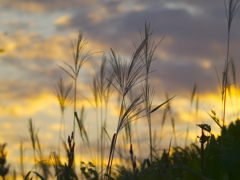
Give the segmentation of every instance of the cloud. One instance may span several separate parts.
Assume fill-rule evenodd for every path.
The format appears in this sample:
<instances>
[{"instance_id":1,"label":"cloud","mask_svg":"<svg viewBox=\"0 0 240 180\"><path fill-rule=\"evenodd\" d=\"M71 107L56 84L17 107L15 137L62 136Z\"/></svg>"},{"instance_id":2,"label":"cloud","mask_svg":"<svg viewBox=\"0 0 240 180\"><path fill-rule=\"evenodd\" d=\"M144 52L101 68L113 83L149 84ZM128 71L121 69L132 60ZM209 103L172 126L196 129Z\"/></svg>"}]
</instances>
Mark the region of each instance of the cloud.
<instances>
[{"instance_id":1,"label":"cloud","mask_svg":"<svg viewBox=\"0 0 240 180\"><path fill-rule=\"evenodd\" d=\"M59 26L64 26L68 25L70 20L70 16L66 14L62 16L55 20L55 24Z\"/></svg>"},{"instance_id":2,"label":"cloud","mask_svg":"<svg viewBox=\"0 0 240 180\"><path fill-rule=\"evenodd\" d=\"M28 1L21 1L13 0L11 1L7 1L2 4L2 8L3 7L11 9L16 9L29 12L30 13L40 13L44 11L44 7L43 4L39 3L40 2Z\"/></svg>"},{"instance_id":3,"label":"cloud","mask_svg":"<svg viewBox=\"0 0 240 180\"><path fill-rule=\"evenodd\" d=\"M24 86L20 87L21 83L17 82L12 82L10 86L9 85L10 81L8 84L4 83L6 88L8 86L8 90L1 89L1 112L2 116L13 117L31 117L39 112L44 112L48 114L52 114L55 106L56 107L58 106L56 98L52 95L47 93L38 93L38 95L31 92L31 91L35 90L31 87L31 84L27 84ZM13 90L17 88L19 90Z\"/></svg>"},{"instance_id":4,"label":"cloud","mask_svg":"<svg viewBox=\"0 0 240 180\"><path fill-rule=\"evenodd\" d=\"M91 5L95 3L95 0L84 1L72 0L67 1L61 0L63 1L55 0L50 1L46 0L40 0L42 1L36 0L13 0L9 1L5 1L3 2L1 7L7 8L10 9L14 9L27 12L30 13L45 13L49 12L62 10L67 8L74 7L74 8L78 7Z\"/></svg>"},{"instance_id":5,"label":"cloud","mask_svg":"<svg viewBox=\"0 0 240 180\"><path fill-rule=\"evenodd\" d=\"M204 15L210 12L211 8L206 12L203 5L199 7L204 13L194 16L185 9L177 6L175 9L169 9L161 7L157 8L146 8L141 11L127 10L123 12L118 10L117 9L124 4L116 3L110 6L102 6L94 11L86 15L79 13L75 14L71 20L70 26L77 28L80 27L89 37L93 37L96 41L103 42L119 52L126 54L131 54L132 44L139 41L139 29L143 29L145 20L151 22L154 33L152 39L159 40L165 35L165 39L171 39L172 43L164 47L164 41L163 43L163 47L166 53L164 54L171 54L171 59L176 59L192 61L200 61L203 59L211 59L211 61L218 62L218 60L224 56L225 42L226 36L224 29L226 25L225 19ZM102 14L102 10L106 17L97 20L92 17L99 17L98 14ZM225 13L224 10L222 13L224 18ZM192 6L197 8L195 3ZM115 11L115 14L110 12Z\"/></svg>"},{"instance_id":6,"label":"cloud","mask_svg":"<svg viewBox=\"0 0 240 180\"><path fill-rule=\"evenodd\" d=\"M42 36L35 32L29 33L25 31L16 31L15 33L10 36L5 36L3 39L2 43L5 48L5 52L3 55L3 57L18 59L32 60L36 58L40 58L44 60L67 59L68 59L71 53L70 50L70 44L69 37L59 36L53 36L46 38Z\"/></svg>"}]
</instances>

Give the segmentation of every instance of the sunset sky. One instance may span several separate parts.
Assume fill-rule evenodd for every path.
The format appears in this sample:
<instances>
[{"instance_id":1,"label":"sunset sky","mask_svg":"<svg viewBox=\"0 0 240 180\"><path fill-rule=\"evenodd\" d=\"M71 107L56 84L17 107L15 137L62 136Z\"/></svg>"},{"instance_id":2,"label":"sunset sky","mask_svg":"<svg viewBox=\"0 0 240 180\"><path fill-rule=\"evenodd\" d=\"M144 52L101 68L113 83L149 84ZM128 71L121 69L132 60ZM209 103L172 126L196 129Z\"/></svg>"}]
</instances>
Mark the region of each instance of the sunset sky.
<instances>
[{"instance_id":1,"label":"sunset sky","mask_svg":"<svg viewBox=\"0 0 240 180\"><path fill-rule=\"evenodd\" d=\"M94 126L95 113L88 102L93 100L93 95L90 93L93 75L98 71L103 51L107 57L111 48L124 59L130 59L136 45L140 43L140 32L144 32L144 22L150 22L153 33L152 38L156 43L165 37L156 50L155 55L156 59L153 63L153 72L150 78L155 90L155 101L156 105L165 101L166 91L170 97L177 95L171 102L173 112L176 123L177 136L184 138L189 118L191 129L196 129L196 123L210 123L217 134L219 129L212 121L208 114L213 108L221 117L221 96L218 79L221 80L224 63L226 58L227 22L223 0L200 1L196 0L134 0L128 1L106 0L4 0L0 3L1 26L0 35L0 47L3 51L0 56L0 143L7 142L9 162L15 162L19 155L19 143L23 140L26 151L31 146L28 131L28 121L31 117L35 126L39 131L40 140L46 148L45 153L48 157L51 151L56 151L61 113L57 99L53 92L55 84L60 76L66 79L66 83L71 81L68 77L57 65L63 66L63 62L72 63L72 53L70 44L76 40L80 30L88 43L85 51L98 52L82 66L79 78L79 107L84 103L86 110L86 125L90 132ZM236 72L236 77L238 82L240 62L240 12L237 12L232 27L230 53L234 60ZM192 116L190 116L190 99L194 84L197 84L197 95L199 99L199 117L195 118L194 114L195 104L192 108ZM228 122L237 118L239 110L238 99L229 100ZM115 130L114 120L117 124L117 118L113 107L109 107L110 118L115 118L109 124L109 131L111 135ZM67 123L68 135L71 131L72 123L72 109L69 108L65 118ZM161 123L162 111L158 111L153 122L157 130L161 129ZM171 139L171 124L167 122L165 130L166 143ZM138 131L142 130L147 133L145 120L140 120L140 126ZM142 139L144 143L148 144L147 140ZM239 93L238 88L233 91Z\"/></svg>"}]
</instances>

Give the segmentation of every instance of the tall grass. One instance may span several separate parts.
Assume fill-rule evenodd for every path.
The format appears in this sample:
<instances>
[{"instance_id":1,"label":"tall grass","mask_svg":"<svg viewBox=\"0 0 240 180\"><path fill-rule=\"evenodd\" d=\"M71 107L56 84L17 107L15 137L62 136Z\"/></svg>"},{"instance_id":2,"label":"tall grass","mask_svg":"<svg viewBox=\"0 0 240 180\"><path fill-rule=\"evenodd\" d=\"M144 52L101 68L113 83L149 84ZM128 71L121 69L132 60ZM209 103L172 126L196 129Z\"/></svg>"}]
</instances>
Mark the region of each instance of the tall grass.
<instances>
[{"instance_id":1,"label":"tall grass","mask_svg":"<svg viewBox=\"0 0 240 180\"><path fill-rule=\"evenodd\" d=\"M126 97L132 88L137 84L142 81L143 76L142 69L144 66L142 63L142 51L146 42L145 38L134 53L130 61L123 60L115 54L115 53L112 49L111 52L110 62L112 69L111 74L113 77L114 82L112 84L119 94L120 96L120 107L118 121L117 125L117 129L112 138L110 150L108 163L106 171L106 174L111 175L111 170L117 139L118 135L121 129L125 127L129 123L134 120L134 118L142 111L135 111L139 108L143 101L142 98L143 94L141 93L138 95L129 103L126 102Z\"/></svg>"},{"instance_id":2,"label":"tall grass","mask_svg":"<svg viewBox=\"0 0 240 180\"><path fill-rule=\"evenodd\" d=\"M189 115L187 127L185 141L185 147L189 146L188 145L189 131L189 127L190 121L192 117L192 111L194 100L196 101L196 107L195 105L196 111L196 115L198 111L198 96L196 95L197 89L197 84L194 84L190 99L190 106Z\"/></svg>"},{"instance_id":3,"label":"tall grass","mask_svg":"<svg viewBox=\"0 0 240 180\"><path fill-rule=\"evenodd\" d=\"M223 72L222 81L222 85L221 87L222 93L223 109L222 126L225 126L226 107L227 97L227 90L231 91L230 90L229 88L231 83L229 78L232 77L233 77L234 83L236 78L235 77L233 61L230 57L230 37L232 22L234 17L236 13L239 8L239 0L229 0L227 5L225 0L224 1L225 9L227 20L227 50L225 63ZM231 75L231 69L233 73Z\"/></svg>"},{"instance_id":4,"label":"tall grass","mask_svg":"<svg viewBox=\"0 0 240 180\"><path fill-rule=\"evenodd\" d=\"M20 149L19 147L20 151L20 173L23 179L24 179L24 178L26 174L25 175L24 162L24 153L23 144L21 140L20 145Z\"/></svg>"},{"instance_id":5,"label":"tall grass","mask_svg":"<svg viewBox=\"0 0 240 180\"><path fill-rule=\"evenodd\" d=\"M155 58L154 55L154 53L158 45L161 41L157 44L151 42L151 36L152 32L150 32L150 24L146 23L145 24L145 31L143 36L142 39L145 39L146 43L144 43L144 50L143 48L144 54L145 72L145 81L142 86L145 106L146 115L148 123L149 133L150 151L150 157L151 163L153 160L153 151L152 132L151 114L153 95L154 97L154 89L150 87L149 78L151 77L149 77L151 65Z\"/></svg>"},{"instance_id":6,"label":"tall grass","mask_svg":"<svg viewBox=\"0 0 240 180\"><path fill-rule=\"evenodd\" d=\"M104 152L106 141L106 130L107 116L108 102L111 95L111 90L112 76L109 76L108 72L107 71L107 59L106 55L103 55L101 65L99 69L96 73L93 79L93 90L94 99L96 110L96 130L98 138L97 139L97 151L100 152L97 156L97 161L100 160L100 172L104 171L103 170L104 162ZM100 108L100 125L99 127L99 121L98 117L99 113L99 106ZM99 130L100 128L100 132L99 134ZM105 113L104 111L105 108Z\"/></svg>"},{"instance_id":7,"label":"tall grass","mask_svg":"<svg viewBox=\"0 0 240 180\"><path fill-rule=\"evenodd\" d=\"M67 64L69 63L64 62L67 67L67 68L60 66L59 67L64 71L73 79L74 83L74 97L73 101L74 105L74 113L78 110L76 110L77 106L77 92L78 76L81 68L84 63L90 58L92 54L90 51L84 52L87 43L84 39L83 34L82 32L79 32L78 38L76 43L74 44L73 42L71 45L73 53L73 65ZM75 115L74 114L73 120L73 132L74 136L73 137L75 138L75 120L76 122ZM73 139L74 143L75 141L75 139Z\"/></svg>"}]
</instances>

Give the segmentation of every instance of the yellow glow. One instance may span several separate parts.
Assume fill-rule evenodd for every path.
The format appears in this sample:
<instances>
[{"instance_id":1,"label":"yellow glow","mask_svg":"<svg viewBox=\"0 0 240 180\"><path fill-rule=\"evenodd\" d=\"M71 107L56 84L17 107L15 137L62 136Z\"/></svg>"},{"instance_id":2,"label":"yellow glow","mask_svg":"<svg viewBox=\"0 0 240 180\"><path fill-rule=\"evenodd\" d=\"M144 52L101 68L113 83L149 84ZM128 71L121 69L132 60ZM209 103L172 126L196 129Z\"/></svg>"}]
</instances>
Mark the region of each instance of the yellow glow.
<instances>
[{"instance_id":1,"label":"yellow glow","mask_svg":"<svg viewBox=\"0 0 240 180\"><path fill-rule=\"evenodd\" d=\"M10 41L11 42L6 43L4 47L6 52L13 52L16 48L16 44L15 43Z\"/></svg>"},{"instance_id":2,"label":"yellow glow","mask_svg":"<svg viewBox=\"0 0 240 180\"><path fill-rule=\"evenodd\" d=\"M5 123L1 123L1 126L5 129L10 129L12 125L10 124L12 123L6 122Z\"/></svg>"},{"instance_id":3,"label":"yellow glow","mask_svg":"<svg viewBox=\"0 0 240 180\"><path fill-rule=\"evenodd\" d=\"M208 60L204 60L202 63L202 67L206 69L209 69L211 66L211 62Z\"/></svg>"},{"instance_id":4,"label":"yellow glow","mask_svg":"<svg viewBox=\"0 0 240 180\"><path fill-rule=\"evenodd\" d=\"M43 93L38 96L39 97L32 98L34 97L29 97L29 99L22 99L21 102L17 103L16 102L8 105L4 108L6 109L0 109L0 111L2 115L13 116L26 116L30 117L36 113L40 111L42 111L50 114L53 113L53 108L51 107L55 107L57 106L57 102L55 97L46 93Z\"/></svg>"},{"instance_id":5,"label":"yellow glow","mask_svg":"<svg viewBox=\"0 0 240 180\"><path fill-rule=\"evenodd\" d=\"M59 123L55 123L51 125L50 128L51 130L58 131L61 129L61 124Z\"/></svg>"},{"instance_id":6,"label":"yellow glow","mask_svg":"<svg viewBox=\"0 0 240 180\"><path fill-rule=\"evenodd\" d=\"M76 33L69 34L68 36L54 36L40 41L36 41L32 42L32 38L40 38L39 34L34 33L30 33L22 31L16 31L10 38L6 37L2 38L1 44L2 42L5 52L1 55L19 59L30 60L38 58L38 59L51 60L59 60L59 62L64 61L68 62L72 60L72 50L70 46L70 40L76 40L78 34ZM100 59L102 56L102 52L110 48L109 45L102 43L98 43L94 38L85 36L86 40L88 43L86 47L85 52L91 51L92 56L98 56ZM59 19L58 23L63 23L64 19L66 20L68 16L64 16ZM39 70L39 68L35 66L30 68L34 69L34 68ZM86 67L89 63L89 68L90 66L89 62L84 64ZM20 38L22 37L30 37L28 38ZM95 54L94 52L99 52Z\"/></svg>"},{"instance_id":7,"label":"yellow glow","mask_svg":"<svg viewBox=\"0 0 240 180\"><path fill-rule=\"evenodd\" d=\"M70 21L70 16L66 14L67 15L64 15L55 20L55 24L58 25L68 25Z\"/></svg>"},{"instance_id":8,"label":"yellow glow","mask_svg":"<svg viewBox=\"0 0 240 180\"><path fill-rule=\"evenodd\" d=\"M190 117L189 112L186 112L184 109L183 111L179 111L179 118L181 121L188 122Z\"/></svg>"},{"instance_id":9,"label":"yellow glow","mask_svg":"<svg viewBox=\"0 0 240 180\"><path fill-rule=\"evenodd\" d=\"M18 58L30 60L28 59L34 59L38 58L54 60L58 59L60 61L65 61L72 58L72 54L69 41L69 37L62 36L49 37L51 38L45 39L40 41L32 42L32 38L39 38L38 34L23 32L25 31L16 31L14 35L9 39L10 38L3 38L2 43L6 52L2 55L7 55L18 59L20 59ZM28 38L18 38L20 37L30 37ZM77 35L73 38L76 39ZM20 40L16 40L16 38L18 39Z\"/></svg>"}]
</instances>

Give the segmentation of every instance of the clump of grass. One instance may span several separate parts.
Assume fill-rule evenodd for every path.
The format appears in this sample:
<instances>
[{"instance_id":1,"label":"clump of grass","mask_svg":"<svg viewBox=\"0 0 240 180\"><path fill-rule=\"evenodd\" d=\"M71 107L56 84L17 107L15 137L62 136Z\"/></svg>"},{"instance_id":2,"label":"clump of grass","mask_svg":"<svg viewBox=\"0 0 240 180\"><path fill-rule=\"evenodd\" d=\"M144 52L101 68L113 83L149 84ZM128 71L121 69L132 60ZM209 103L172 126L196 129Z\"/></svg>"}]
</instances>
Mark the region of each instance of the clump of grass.
<instances>
[{"instance_id":1,"label":"clump of grass","mask_svg":"<svg viewBox=\"0 0 240 180\"><path fill-rule=\"evenodd\" d=\"M2 178L4 180L6 179L6 175L8 174L10 166L11 165L7 164L7 158L6 160L7 154L7 153L5 149L5 148L7 144L5 142L4 144L0 144L0 175Z\"/></svg>"},{"instance_id":2,"label":"clump of grass","mask_svg":"<svg viewBox=\"0 0 240 180\"><path fill-rule=\"evenodd\" d=\"M74 136L73 131L70 137L69 135L68 137L67 144L64 144L67 156L67 160L69 160L63 164L65 165L61 165L61 161L60 163L58 156L57 157L56 153L52 153L52 157L51 155L53 166L54 164L55 174L56 178L57 176L57 180L76 180L78 179L75 172L74 171L74 165L75 149L74 151L75 146L75 142L73 141L74 137L73 136Z\"/></svg>"},{"instance_id":3,"label":"clump of grass","mask_svg":"<svg viewBox=\"0 0 240 180\"><path fill-rule=\"evenodd\" d=\"M114 83L112 83L112 84L121 96L120 104L120 108L117 128L116 133L113 134L110 150L108 163L107 167L106 174L109 175L111 174L111 170L117 139L119 133L122 128L123 128L129 123L134 120L139 113L141 113L141 111L136 111L141 105L143 101L142 98L143 94L141 93L138 95L127 105L126 97L127 95L133 87L141 81L142 81L143 76L142 69L144 66L142 63L142 51L146 42L146 39L144 39L133 55L130 61L123 60L119 57L117 57L115 53L111 48L111 53L110 62L112 69L111 75L113 76Z\"/></svg>"}]
</instances>

